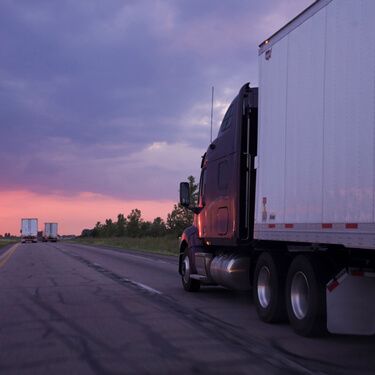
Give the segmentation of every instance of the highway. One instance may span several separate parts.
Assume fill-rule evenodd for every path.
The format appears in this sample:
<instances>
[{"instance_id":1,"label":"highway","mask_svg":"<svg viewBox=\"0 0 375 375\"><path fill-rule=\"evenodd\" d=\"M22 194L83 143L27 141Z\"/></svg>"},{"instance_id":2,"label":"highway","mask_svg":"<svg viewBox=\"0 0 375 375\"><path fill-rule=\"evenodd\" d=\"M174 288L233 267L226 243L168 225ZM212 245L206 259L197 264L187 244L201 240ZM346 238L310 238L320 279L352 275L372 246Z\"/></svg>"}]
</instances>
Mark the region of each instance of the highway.
<instances>
[{"instance_id":1,"label":"highway","mask_svg":"<svg viewBox=\"0 0 375 375\"><path fill-rule=\"evenodd\" d=\"M203 287L199 293L188 293L183 290L177 270L177 258L159 255L58 242L54 243L16 244L0 250L0 374L233 374L373 374L375 370L375 338L333 335L317 339L304 338L295 335L287 324L268 325L259 321L249 293L238 293L219 287Z\"/></svg>"}]
</instances>

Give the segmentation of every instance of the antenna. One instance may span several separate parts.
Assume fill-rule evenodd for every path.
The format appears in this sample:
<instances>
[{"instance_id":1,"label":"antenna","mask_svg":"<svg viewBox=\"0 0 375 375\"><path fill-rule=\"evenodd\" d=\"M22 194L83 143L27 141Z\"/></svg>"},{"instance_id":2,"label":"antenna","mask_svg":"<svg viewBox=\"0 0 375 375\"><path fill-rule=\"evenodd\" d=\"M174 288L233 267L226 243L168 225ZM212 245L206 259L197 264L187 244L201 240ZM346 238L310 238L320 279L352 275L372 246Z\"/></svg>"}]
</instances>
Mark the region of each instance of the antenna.
<instances>
[{"instance_id":1,"label":"antenna","mask_svg":"<svg viewBox=\"0 0 375 375\"><path fill-rule=\"evenodd\" d=\"M211 105L211 124L210 139L210 143L212 143L212 138L213 122L213 110L214 94L214 86L212 86L212 90Z\"/></svg>"}]
</instances>

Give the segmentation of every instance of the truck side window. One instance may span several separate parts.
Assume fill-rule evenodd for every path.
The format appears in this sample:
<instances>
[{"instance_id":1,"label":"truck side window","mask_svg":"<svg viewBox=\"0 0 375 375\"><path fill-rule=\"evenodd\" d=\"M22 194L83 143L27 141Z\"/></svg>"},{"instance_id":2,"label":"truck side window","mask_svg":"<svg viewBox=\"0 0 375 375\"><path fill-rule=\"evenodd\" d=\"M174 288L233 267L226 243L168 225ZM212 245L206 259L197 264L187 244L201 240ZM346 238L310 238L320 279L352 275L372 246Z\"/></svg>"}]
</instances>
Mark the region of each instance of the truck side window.
<instances>
[{"instance_id":1,"label":"truck side window","mask_svg":"<svg viewBox=\"0 0 375 375\"><path fill-rule=\"evenodd\" d=\"M231 123L231 120L233 112L233 102L229 107L223 119L220 127L219 134L223 132L230 127Z\"/></svg>"},{"instance_id":2,"label":"truck side window","mask_svg":"<svg viewBox=\"0 0 375 375\"><path fill-rule=\"evenodd\" d=\"M205 202L204 196L205 196L206 183L205 179L206 172L206 168L203 168L201 174L199 188L199 199L198 206L200 207L204 206Z\"/></svg>"}]
</instances>

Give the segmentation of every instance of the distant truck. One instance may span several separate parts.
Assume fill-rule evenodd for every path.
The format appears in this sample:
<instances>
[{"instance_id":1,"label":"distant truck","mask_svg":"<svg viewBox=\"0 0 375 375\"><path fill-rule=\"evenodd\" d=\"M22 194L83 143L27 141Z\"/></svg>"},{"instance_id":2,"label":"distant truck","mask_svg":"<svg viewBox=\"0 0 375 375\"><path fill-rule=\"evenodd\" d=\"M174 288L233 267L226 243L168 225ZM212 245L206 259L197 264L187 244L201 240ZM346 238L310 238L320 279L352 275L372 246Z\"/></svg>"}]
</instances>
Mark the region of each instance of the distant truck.
<instances>
[{"instance_id":1,"label":"distant truck","mask_svg":"<svg viewBox=\"0 0 375 375\"><path fill-rule=\"evenodd\" d=\"M201 285L220 285L239 290L252 289L254 302L259 318L268 323L288 320L298 334L306 336L319 335L326 332L375 335L375 71L375 0L319 0L261 44L259 50L259 101L257 89L245 84L226 112L216 139L211 143L202 159L198 206L190 207L189 183L180 183L180 203L194 211L194 225L184 231L180 245L179 271L184 289L191 292L198 291Z\"/></svg>"},{"instance_id":2,"label":"distant truck","mask_svg":"<svg viewBox=\"0 0 375 375\"><path fill-rule=\"evenodd\" d=\"M23 243L28 242L32 242L36 243L37 241L38 229L38 219L36 218L25 218L21 219L21 231L20 229L21 235L21 242Z\"/></svg>"},{"instance_id":3,"label":"distant truck","mask_svg":"<svg viewBox=\"0 0 375 375\"><path fill-rule=\"evenodd\" d=\"M45 223L44 227L43 240L43 241L48 242L46 241L56 242L58 237L58 224L56 223Z\"/></svg>"}]
</instances>

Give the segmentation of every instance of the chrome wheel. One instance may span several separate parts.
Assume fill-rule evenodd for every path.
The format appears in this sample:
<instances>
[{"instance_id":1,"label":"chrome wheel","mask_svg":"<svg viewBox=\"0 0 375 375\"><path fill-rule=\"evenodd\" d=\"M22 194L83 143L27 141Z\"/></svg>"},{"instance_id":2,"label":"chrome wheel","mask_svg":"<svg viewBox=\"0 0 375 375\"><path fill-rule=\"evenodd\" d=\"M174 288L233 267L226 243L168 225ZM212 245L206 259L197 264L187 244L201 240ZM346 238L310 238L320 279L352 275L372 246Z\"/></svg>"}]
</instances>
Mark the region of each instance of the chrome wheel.
<instances>
[{"instance_id":1,"label":"chrome wheel","mask_svg":"<svg viewBox=\"0 0 375 375\"><path fill-rule=\"evenodd\" d=\"M291 284L291 292L290 296L292 309L297 319L304 319L306 316L309 309L309 297L310 289L308 281L306 276L303 272L299 271L293 277Z\"/></svg>"},{"instance_id":2,"label":"chrome wheel","mask_svg":"<svg viewBox=\"0 0 375 375\"><path fill-rule=\"evenodd\" d=\"M270 272L268 266L262 266L262 268L260 269L258 278L257 283L257 292L260 305L264 308L266 308L270 305L271 297Z\"/></svg>"},{"instance_id":3,"label":"chrome wheel","mask_svg":"<svg viewBox=\"0 0 375 375\"><path fill-rule=\"evenodd\" d=\"M200 287L200 281L195 279L190 278L193 272L194 274L194 267L192 267L192 263L190 261L190 257L188 253L189 252L185 250L184 256L182 260L181 267L181 278L183 287L186 291L191 292L195 292L199 291Z\"/></svg>"},{"instance_id":4,"label":"chrome wheel","mask_svg":"<svg viewBox=\"0 0 375 375\"><path fill-rule=\"evenodd\" d=\"M183 261L182 268L182 276L185 283L188 283L190 279L190 266L189 257L187 256L185 256Z\"/></svg>"}]
</instances>

